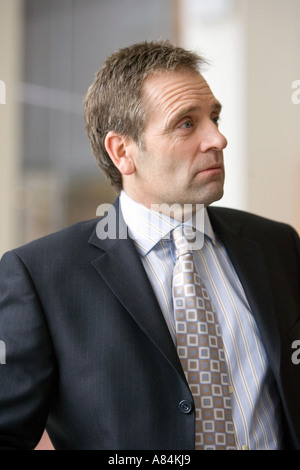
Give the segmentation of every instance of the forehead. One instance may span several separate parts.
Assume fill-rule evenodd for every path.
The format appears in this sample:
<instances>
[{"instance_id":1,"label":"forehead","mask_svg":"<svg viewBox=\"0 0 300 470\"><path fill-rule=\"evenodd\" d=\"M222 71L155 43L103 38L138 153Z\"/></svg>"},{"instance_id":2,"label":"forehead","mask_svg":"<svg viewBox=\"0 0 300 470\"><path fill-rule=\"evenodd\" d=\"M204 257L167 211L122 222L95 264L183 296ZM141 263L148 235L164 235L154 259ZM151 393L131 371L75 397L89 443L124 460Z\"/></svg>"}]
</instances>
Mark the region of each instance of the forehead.
<instances>
[{"instance_id":1,"label":"forehead","mask_svg":"<svg viewBox=\"0 0 300 470\"><path fill-rule=\"evenodd\" d=\"M145 104L148 116L151 115L164 116L165 119L171 118L174 114L184 109L193 108L221 108L220 104L213 94L208 84L202 75L198 72L183 71L179 72L160 72L147 78L143 85L143 100Z\"/></svg>"}]
</instances>

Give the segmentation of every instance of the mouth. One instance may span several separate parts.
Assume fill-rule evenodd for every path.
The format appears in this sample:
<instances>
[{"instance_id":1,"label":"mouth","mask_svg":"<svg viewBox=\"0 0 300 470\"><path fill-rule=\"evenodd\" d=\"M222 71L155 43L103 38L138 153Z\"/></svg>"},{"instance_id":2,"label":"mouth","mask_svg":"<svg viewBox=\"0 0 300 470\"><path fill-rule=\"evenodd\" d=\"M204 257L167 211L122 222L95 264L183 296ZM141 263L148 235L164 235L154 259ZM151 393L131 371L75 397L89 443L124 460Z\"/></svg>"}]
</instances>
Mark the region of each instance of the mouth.
<instances>
[{"instance_id":1,"label":"mouth","mask_svg":"<svg viewBox=\"0 0 300 470\"><path fill-rule=\"evenodd\" d=\"M219 164L215 164L217 165L212 165L208 167L198 171L197 174L214 174L223 173L223 166Z\"/></svg>"}]
</instances>

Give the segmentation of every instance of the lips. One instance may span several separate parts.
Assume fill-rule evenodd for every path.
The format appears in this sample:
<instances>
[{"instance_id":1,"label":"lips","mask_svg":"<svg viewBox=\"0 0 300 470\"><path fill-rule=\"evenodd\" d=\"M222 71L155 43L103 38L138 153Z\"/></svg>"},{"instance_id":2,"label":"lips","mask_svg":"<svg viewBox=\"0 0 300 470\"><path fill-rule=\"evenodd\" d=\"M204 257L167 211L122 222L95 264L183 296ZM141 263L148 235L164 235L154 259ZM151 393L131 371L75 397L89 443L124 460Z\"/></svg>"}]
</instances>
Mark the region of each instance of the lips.
<instances>
[{"instance_id":1,"label":"lips","mask_svg":"<svg viewBox=\"0 0 300 470\"><path fill-rule=\"evenodd\" d=\"M196 173L212 172L219 171L223 171L223 169L222 165L218 164L214 165L212 165L206 168L200 170Z\"/></svg>"}]
</instances>

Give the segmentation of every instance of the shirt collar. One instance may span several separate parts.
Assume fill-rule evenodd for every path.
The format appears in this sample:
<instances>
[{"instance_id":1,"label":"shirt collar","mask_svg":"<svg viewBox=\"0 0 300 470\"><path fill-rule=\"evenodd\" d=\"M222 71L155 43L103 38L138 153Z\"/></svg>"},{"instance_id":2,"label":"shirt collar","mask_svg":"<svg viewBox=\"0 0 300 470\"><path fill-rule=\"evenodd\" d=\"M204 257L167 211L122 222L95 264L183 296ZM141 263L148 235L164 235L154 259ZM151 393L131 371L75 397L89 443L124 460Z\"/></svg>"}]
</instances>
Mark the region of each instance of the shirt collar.
<instances>
[{"instance_id":1,"label":"shirt collar","mask_svg":"<svg viewBox=\"0 0 300 470\"><path fill-rule=\"evenodd\" d=\"M149 209L145 206L133 200L122 189L120 196L120 206L124 220L128 227L128 231L129 235L134 241L140 254L145 256L153 249L155 245L163 239L170 239L170 233L176 226L180 225L180 222L154 210ZM215 237L206 208L204 208L198 211L196 216L190 218L185 224L195 227L201 233L209 237L215 245Z\"/></svg>"}]
</instances>

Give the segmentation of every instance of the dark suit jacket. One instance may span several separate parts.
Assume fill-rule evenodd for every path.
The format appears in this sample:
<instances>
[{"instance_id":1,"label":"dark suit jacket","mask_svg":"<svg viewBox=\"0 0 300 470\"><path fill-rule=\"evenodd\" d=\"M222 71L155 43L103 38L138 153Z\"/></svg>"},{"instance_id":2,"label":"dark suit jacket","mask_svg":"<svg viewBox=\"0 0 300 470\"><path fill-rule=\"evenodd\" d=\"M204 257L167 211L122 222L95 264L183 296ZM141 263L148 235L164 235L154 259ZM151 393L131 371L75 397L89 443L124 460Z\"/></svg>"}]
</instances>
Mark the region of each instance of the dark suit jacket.
<instances>
[{"instance_id":1,"label":"dark suit jacket","mask_svg":"<svg viewBox=\"0 0 300 470\"><path fill-rule=\"evenodd\" d=\"M61 449L194 449L194 412L181 404L193 401L183 374L175 348L133 242L128 237L100 240L95 231L97 220L81 223L7 253L0 262L0 339L6 344L6 364L0 365L0 448L34 448L40 438L48 417L47 429L55 447ZM300 338L300 247L298 235L288 226L238 211L219 208L208 208L213 227L225 245L243 285L262 337L281 398L285 440L287 448L300 448L300 365L293 364L291 344Z\"/></svg>"}]
</instances>

